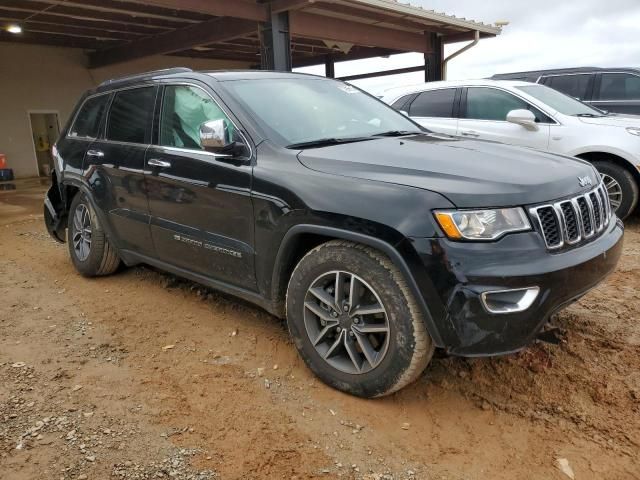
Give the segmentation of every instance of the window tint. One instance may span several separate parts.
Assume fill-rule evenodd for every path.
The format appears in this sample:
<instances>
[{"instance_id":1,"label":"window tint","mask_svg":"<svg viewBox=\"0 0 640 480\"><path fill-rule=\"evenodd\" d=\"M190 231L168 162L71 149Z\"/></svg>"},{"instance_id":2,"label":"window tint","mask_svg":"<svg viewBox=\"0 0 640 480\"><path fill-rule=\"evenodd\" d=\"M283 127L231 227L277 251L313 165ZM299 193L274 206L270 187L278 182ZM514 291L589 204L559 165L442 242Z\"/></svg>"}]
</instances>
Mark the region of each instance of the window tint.
<instances>
[{"instance_id":1,"label":"window tint","mask_svg":"<svg viewBox=\"0 0 640 480\"><path fill-rule=\"evenodd\" d=\"M160 145L185 148L201 149L199 131L202 124L211 120L224 119L229 120L225 114L211 98L208 94L199 88L187 86L166 86L164 94L160 127ZM233 128L232 122L228 121L229 129ZM233 131L229 132L233 139Z\"/></svg>"},{"instance_id":2,"label":"window tint","mask_svg":"<svg viewBox=\"0 0 640 480\"><path fill-rule=\"evenodd\" d=\"M466 106L464 118L473 119L502 121L506 121L506 117L509 111L517 109L526 109L531 111L536 117L536 122L550 123L551 119L539 110L521 99L507 92L498 89L473 87L468 89L467 93Z\"/></svg>"},{"instance_id":3,"label":"window tint","mask_svg":"<svg viewBox=\"0 0 640 480\"><path fill-rule=\"evenodd\" d=\"M118 92L113 100L108 117L107 136L108 140L143 144L150 143L150 137L155 98L155 87L143 87Z\"/></svg>"},{"instance_id":4,"label":"window tint","mask_svg":"<svg viewBox=\"0 0 640 480\"><path fill-rule=\"evenodd\" d=\"M69 132L69 136L74 137L88 137L93 138L97 137L99 126L110 95L102 95L87 100L83 105L78 113L73 125Z\"/></svg>"},{"instance_id":5,"label":"window tint","mask_svg":"<svg viewBox=\"0 0 640 480\"><path fill-rule=\"evenodd\" d=\"M409 100L409 99L415 95L416 94L410 94L402 97L396 101L391 105L394 109L399 110L403 110L405 106L405 105Z\"/></svg>"},{"instance_id":6,"label":"window tint","mask_svg":"<svg viewBox=\"0 0 640 480\"><path fill-rule=\"evenodd\" d=\"M451 118L453 115L453 107L456 89L443 89L423 92L412 102L410 110L410 116L425 117L440 117Z\"/></svg>"},{"instance_id":7,"label":"window tint","mask_svg":"<svg viewBox=\"0 0 640 480\"><path fill-rule=\"evenodd\" d=\"M589 74L581 74L577 75L567 75L551 76L545 79L544 84L552 88L575 98L582 99L586 98L588 85L591 75Z\"/></svg>"},{"instance_id":8,"label":"window tint","mask_svg":"<svg viewBox=\"0 0 640 480\"><path fill-rule=\"evenodd\" d=\"M634 75L623 73L603 73L601 76L601 81L599 95L600 100L636 100L640 99L640 77Z\"/></svg>"}]
</instances>

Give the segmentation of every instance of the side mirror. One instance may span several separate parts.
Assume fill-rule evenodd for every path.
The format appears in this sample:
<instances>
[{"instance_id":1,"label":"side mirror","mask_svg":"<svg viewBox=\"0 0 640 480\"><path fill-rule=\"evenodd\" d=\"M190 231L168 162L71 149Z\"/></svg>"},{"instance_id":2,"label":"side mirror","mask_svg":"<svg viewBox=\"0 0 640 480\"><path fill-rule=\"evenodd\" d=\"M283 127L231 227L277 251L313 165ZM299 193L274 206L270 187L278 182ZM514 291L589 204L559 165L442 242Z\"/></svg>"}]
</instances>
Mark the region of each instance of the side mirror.
<instances>
[{"instance_id":1,"label":"side mirror","mask_svg":"<svg viewBox=\"0 0 640 480\"><path fill-rule=\"evenodd\" d=\"M228 123L226 119L209 120L201 125L199 131L200 142L203 149L215 153L230 153L233 149L234 143L231 138L231 134Z\"/></svg>"},{"instance_id":2,"label":"side mirror","mask_svg":"<svg viewBox=\"0 0 640 480\"><path fill-rule=\"evenodd\" d=\"M507 113L506 121L522 126L528 130L532 130L533 131L538 130L538 126L535 121L535 115L530 111L526 109L515 109Z\"/></svg>"}]
</instances>

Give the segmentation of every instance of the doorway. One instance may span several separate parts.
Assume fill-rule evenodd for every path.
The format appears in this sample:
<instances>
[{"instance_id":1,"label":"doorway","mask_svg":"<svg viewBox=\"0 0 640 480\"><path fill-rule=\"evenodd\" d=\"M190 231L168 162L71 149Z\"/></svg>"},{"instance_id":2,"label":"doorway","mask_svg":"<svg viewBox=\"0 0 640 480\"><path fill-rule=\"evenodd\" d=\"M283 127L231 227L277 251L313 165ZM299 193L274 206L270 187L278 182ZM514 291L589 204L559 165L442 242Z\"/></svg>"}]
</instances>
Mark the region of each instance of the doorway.
<instances>
[{"instance_id":1,"label":"doorway","mask_svg":"<svg viewBox=\"0 0 640 480\"><path fill-rule=\"evenodd\" d=\"M39 176L44 177L49 177L54 167L51 147L57 140L60 132L58 116L58 112L52 111L31 111L29 115L31 130L37 166Z\"/></svg>"}]
</instances>

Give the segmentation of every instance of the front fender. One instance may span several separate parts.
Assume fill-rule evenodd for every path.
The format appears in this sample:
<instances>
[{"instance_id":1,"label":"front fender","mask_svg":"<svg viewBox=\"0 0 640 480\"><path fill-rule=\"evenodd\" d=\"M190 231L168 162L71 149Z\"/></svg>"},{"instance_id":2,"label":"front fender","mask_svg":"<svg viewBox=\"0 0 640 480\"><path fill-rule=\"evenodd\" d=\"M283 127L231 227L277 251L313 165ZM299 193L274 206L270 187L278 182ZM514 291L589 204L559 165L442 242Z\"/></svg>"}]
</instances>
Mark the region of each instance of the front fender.
<instances>
[{"instance_id":1,"label":"front fender","mask_svg":"<svg viewBox=\"0 0 640 480\"><path fill-rule=\"evenodd\" d=\"M443 347L444 343L437 324L446 315L443 308L438 308L438 296L434 286L426 273L419 270L420 260L407 239L394 246L383 240L365 234L333 227L308 224L299 224L290 228L286 233L277 252L272 281L272 300L278 297L277 289L284 271L284 267L287 263L287 258L294 246L298 237L305 234L311 234L324 236L328 238L346 240L367 245L380 251L387 255L404 277L420 308L426 327L436 346ZM431 305L427 304L425 293L427 298L434 300Z\"/></svg>"}]
</instances>

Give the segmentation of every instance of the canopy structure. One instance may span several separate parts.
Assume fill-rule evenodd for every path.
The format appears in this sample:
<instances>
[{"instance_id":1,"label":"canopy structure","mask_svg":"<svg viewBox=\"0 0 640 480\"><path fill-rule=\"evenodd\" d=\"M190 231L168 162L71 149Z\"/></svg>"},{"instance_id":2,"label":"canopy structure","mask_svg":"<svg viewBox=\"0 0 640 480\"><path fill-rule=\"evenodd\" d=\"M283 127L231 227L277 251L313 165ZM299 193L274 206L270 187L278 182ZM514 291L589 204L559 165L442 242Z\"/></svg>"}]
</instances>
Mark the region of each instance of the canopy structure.
<instances>
[{"instance_id":1,"label":"canopy structure","mask_svg":"<svg viewBox=\"0 0 640 480\"><path fill-rule=\"evenodd\" d=\"M301 66L325 64L327 76L334 77L334 62L382 56L406 52L424 53L425 65L401 70L412 71L424 69L426 81L442 79L443 44L496 36L501 32L498 27L424 9L390 0L69 0L3 0L0 4L0 23L6 27L18 25L22 33L11 33L5 28L0 33L0 41L28 43L81 48L87 51L89 68L103 67L155 55L243 61L252 68L287 70ZM371 72L371 76L389 72Z\"/></svg>"}]
</instances>

